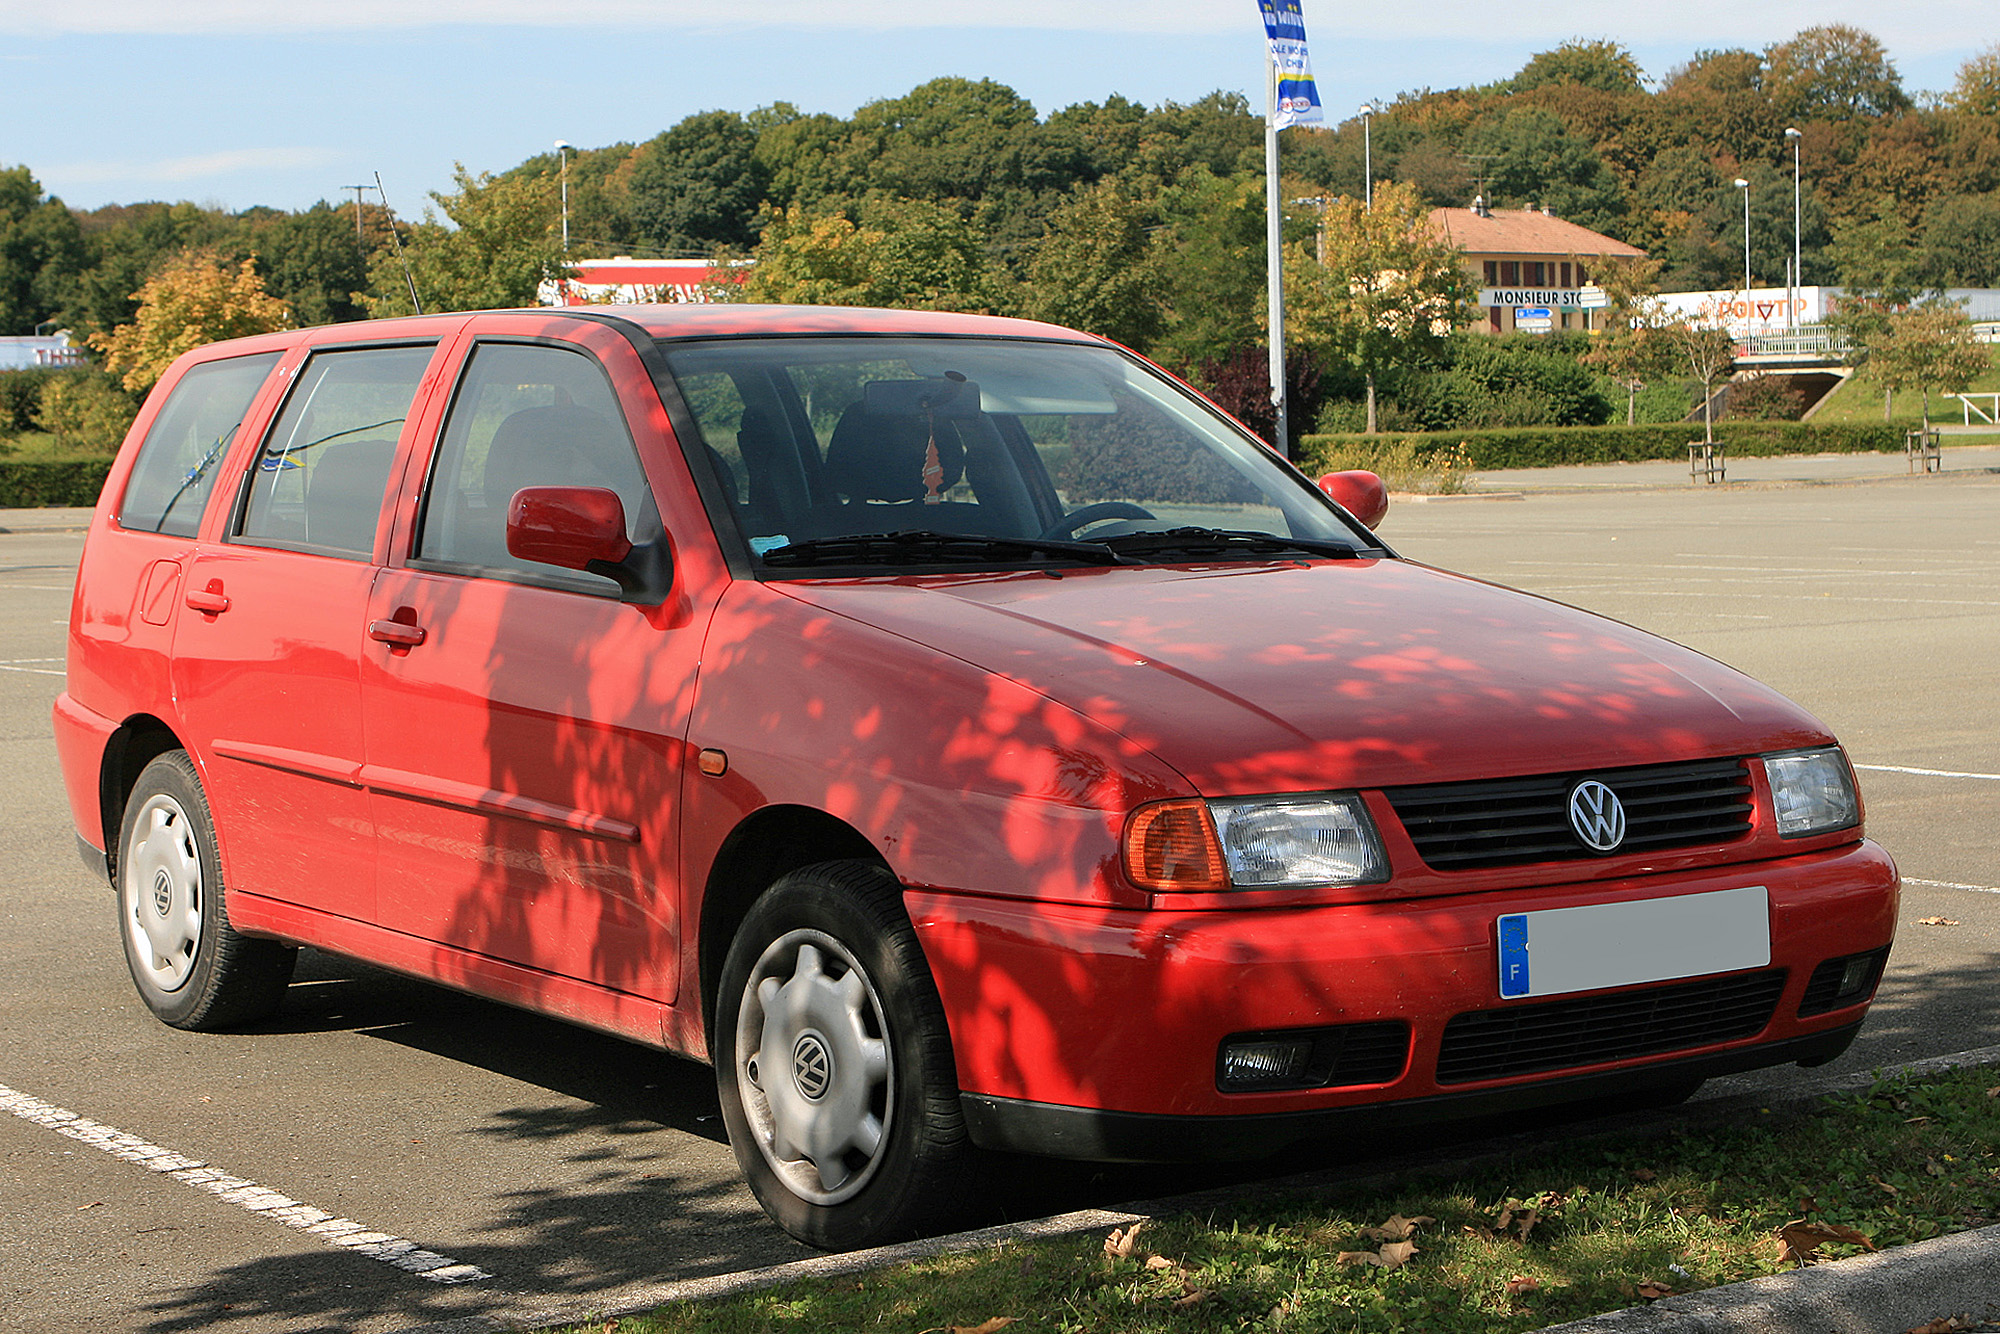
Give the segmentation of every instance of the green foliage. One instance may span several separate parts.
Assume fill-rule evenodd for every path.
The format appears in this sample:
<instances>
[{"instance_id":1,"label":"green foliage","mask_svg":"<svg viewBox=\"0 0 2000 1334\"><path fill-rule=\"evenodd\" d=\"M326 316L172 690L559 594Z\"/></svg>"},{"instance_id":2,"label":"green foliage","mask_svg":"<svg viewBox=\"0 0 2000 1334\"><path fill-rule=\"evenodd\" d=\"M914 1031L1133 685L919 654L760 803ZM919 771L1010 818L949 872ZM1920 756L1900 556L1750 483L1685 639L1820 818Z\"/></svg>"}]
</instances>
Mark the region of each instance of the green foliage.
<instances>
[{"instance_id":1,"label":"green foliage","mask_svg":"<svg viewBox=\"0 0 2000 1334\"><path fill-rule=\"evenodd\" d=\"M1878 38L1844 23L1808 27L1786 42L1775 44L1766 51L1764 85L1780 111L1789 117L1840 120L1891 115L1910 109L1911 103L1894 68Z\"/></svg>"},{"instance_id":2,"label":"green foliage","mask_svg":"<svg viewBox=\"0 0 2000 1334\"><path fill-rule=\"evenodd\" d=\"M24 508L66 506L91 506L95 504L111 465L111 459L97 459L54 461L9 459L0 461L0 508Z\"/></svg>"},{"instance_id":3,"label":"green foliage","mask_svg":"<svg viewBox=\"0 0 2000 1334\"><path fill-rule=\"evenodd\" d=\"M53 437L59 450L114 452L121 442L137 414L139 403L106 373L93 367L64 371L47 379L41 386L40 400L34 415L34 424Z\"/></svg>"},{"instance_id":4,"label":"green foliage","mask_svg":"<svg viewBox=\"0 0 2000 1334\"><path fill-rule=\"evenodd\" d=\"M1992 117L2000 117L2000 41L1988 46L1960 66L1953 89L1947 96L1947 105L1953 110L1962 114Z\"/></svg>"},{"instance_id":5,"label":"green foliage","mask_svg":"<svg viewBox=\"0 0 2000 1334\"><path fill-rule=\"evenodd\" d=\"M1885 326L1869 340L1864 375L1891 394L1902 389L1919 389L1923 395L1924 425L1928 427L1930 392L1956 393L1967 389L1973 380L1989 368L1988 348L1976 340L1966 313L1954 306L1934 304L1890 313Z\"/></svg>"},{"instance_id":6,"label":"green foliage","mask_svg":"<svg viewBox=\"0 0 2000 1334\"><path fill-rule=\"evenodd\" d=\"M105 369L118 376L127 389L142 392L151 388L177 357L206 343L292 327L291 308L266 293L251 259L233 267L210 252L190 251L174 257L141 289L134 321L104 334L92 334L88 342L103 355Z\"/></svg>"},{"instance_id":7,"label":"green foliage","mask_svg":"<svg viewBox=\"0 0 2000 1334\"><path fill-rule=\"evenodd\" d=\"M34 429L35 416L40 409L43 387L57 377L71 373L67 370L48 368L25 368L0 372L0 437Z\"/></svg>"},{"instance_id":8,"label":"green foliage","mask_svg":"<svg viewBox=\"0 0 2000 1334\"><path fill-rule=\"evenodd\" d=\"M1728 389L1726 420L1795 421L1803 414L1804 399L1787 376L1756 373L1734 381Z\"/></svg>"},{"instance_id":9,"label":"green foliage","mask_svg":"<svg viewBox=\"0 0 2000 1334\"><path fill-rule=\"evenodd\" d=\"M1404 441L1419 452L1462 444L1471 467L1478 469L1521 468L1685 458L1688 444L1700 431L1685 422L1660 425L1534 428L1400 433L1382 438L1391 442ZM1715 437L1737 455L1752 456L1823 453L1901 452L1905 446L1903 428L1877 425L1723 421L1715 425ZM1310 474L1330 470L1320 461L1342 456L1337 452L1370 442L1370 436L1313 435L1303 440L1298 466Z\"/></svg>"},{"instance_id":10,"label":"green foliage","mask_svg":"<svg viewBox=\"0 0 2000 1334\"><path fill-rule=\"evenodd\" d=\"M742 117L732 112L712 111L691 116L646 143L634 154L627 180L628 210L632 229L649 246L665 252L706 253L719 245L749 245L753 239L752 225L765 192L764 168L756 156L758 137Z\"/></svg>"},{"instance_id":11,"label":"green foliage","mask_svg":"<svg viewBox=\"0 0 2000 1334\"><path fill-rule=\"evenodd\" d=\"M0 168L0 335L32 335L36 325L51 318L74 300L77 278L83 266L84 243L76 219L60 200L43 196L41 187L26 167Z\"/></svg>"},{"instance_id":12,"label":"green foliage","mask_svg":"<svg viewBox=\"0 0 2000 1334\"><path fill-rule=\"evenodd\" d=\"M1023 313L1032 317L1096 333L1134 348L1149 346L1165 325L1164 304L1170 287L1163 243L1155 243L1147 233L1148 214L1112 180L1081 188L1050 215L1048 229L1028 267Z\"/></svg>"},{"instance_id":13,"label":"green foliage","mask_svg":"<svg viewBox=\"0 0 2000 1334\"><path fill-rule=\"evenodd\" d=\"M1557 114L1537 106L1508 110L1467 137L1467 151L1491 157L1487 165L1494 194L1519 204L1538 204L1571 221L1598 231L1614 232L1626 211L1625 188L1587 139L1573 132Z\"/></svg>"},{"instance_id":14,"label":"green foliage","mask_svg":"<svg viewBox=\"0 0 2000 1334\"><path fill-rule=\"evenodd\" d=\"M447 228L430 217L411 231L404 245L423 309L428 313L535 305L539 283L558 277L565 267L560 245L560 211L555 182L551 178L474 176L458 163L453 172L458 191L431 197L455 226ZM413 313L403 266L392 249L376 251L370 267L369 313L378 317Z\"/></svg>"},{"instance_id":15,"label":"green foliage","mask_svg":"<svg viewBox=\"0 0 2000 1334\"><path fill-rule=\"evenodd\" d=\"M814 217L799 207L765 217L762 237L752 255L757 263L740 289L740 299L750 302L779 302L981 312L997 308L1003 280L986 255L984 239L975 226L956 211L928 201L878 198L863 204L859 223L837 213Z\"/></svg>"},{"instance_id":16,"label":"green foliage","mask_svg":"<svg viewBox=\"0 0 2000 1334\"><path fill-rule=\"evenodd\" d=\"M1537 53L1507 85L1512 92L1523 92L1549 85L1573 84L1612 93L1637 93L1641 91L1642 70L1628 49L1607 40L1571 39L1552 51Z\"/></svg>"}]
</instances>

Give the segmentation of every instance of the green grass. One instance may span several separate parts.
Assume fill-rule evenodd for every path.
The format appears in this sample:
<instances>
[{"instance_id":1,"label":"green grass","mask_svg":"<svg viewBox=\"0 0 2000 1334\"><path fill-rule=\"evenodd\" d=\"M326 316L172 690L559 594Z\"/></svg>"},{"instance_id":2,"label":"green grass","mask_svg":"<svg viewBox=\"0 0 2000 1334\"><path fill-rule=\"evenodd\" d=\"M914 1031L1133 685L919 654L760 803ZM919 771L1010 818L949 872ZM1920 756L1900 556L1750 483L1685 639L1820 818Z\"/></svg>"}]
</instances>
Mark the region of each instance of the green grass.
<instances>
[{"instance_id":1,"label":"green grass","mask_svg":"<svg viewBox=\"0 0 2000 1334\"><path fill-rule=\"evenodd\" d=\"M1128 1256L1108 1255L1103 1234L1003 1246L841 1278L806 1281L620 1319L616 1334L734 1334L751 1331L969 1331L1002 1317L1017 1331L1420 1331L1441 1334L1523 1331L1639 1303L1664 1289L1683 1292L1789 1270L1777 1232L1796 1220L1849 1228L1885 1249L2000 1219L2000 1073L1975 1068L1924 1080L1893 1079L1791 1118L1760 1111L1727 1124L1689 1123L1666 1136L1556 1140L1549 1147L1456 1175L1243 1199L1225 1208L1148 1220ZM1364 1231L1415 1218L1415 1254L1393 1269L1354 1259L1385 1244ZM1857 1245L1823 1243L1823 1259L1859 1253ZM603 1334L606 1320L563 1328L578 1334Z\"/></svg>"},{"instance_id":2,"label":"green grass","mask_svg":"<svg viewBox=\"0 0 2000 1334\"><path fill-rule=\"evenodd\" d=\"M1859 424L1882 423L1884 391L1872 381L1864 369L1835 388L1811 418L1814 424L1854 423ZM1895 397L1891 422L1911 429L1920 426L1922 419L1922 395L1915 391L1901 391ZM1965 417L1959 401L1934 393L1931 397L1931 420L1933 424L1960 425ZM1974 381L1968 391L1975 393L1992 393L2000 390L2000 343L1989 347L1990 369Z\"/></svg>"}]
</instances>

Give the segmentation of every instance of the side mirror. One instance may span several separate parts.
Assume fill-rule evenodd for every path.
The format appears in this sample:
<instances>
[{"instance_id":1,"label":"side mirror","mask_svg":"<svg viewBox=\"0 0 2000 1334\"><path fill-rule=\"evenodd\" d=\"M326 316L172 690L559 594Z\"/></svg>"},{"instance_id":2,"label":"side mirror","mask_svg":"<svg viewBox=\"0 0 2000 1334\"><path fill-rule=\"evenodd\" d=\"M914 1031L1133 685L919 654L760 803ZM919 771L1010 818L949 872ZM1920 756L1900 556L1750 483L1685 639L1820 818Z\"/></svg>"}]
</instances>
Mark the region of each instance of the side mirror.
<instances>
[{"instance_id":1,"label":"side mirror","mask_svg":"<svg viewBox=\"0 0 2000 1334\"><path fill-rule=\"evenodd\" d=\"M620 563L631 553L632 545L625 535L626 521L620 497L609 489L576 487L535 487L518 490L510 503L505 533L508 552L518 559L587 571L593 562Z\"/></svg>"},{"instance_id":2,"label":"side mirror","mask_svg":"<svg viewBox=\"0 0 2000 1334\"><path fill-rule=\"evenodd\" d=\"M529 487L516 492L509 506L505 534L507 550L516 558L604 576L618 582L621 601L651 605L663 600L672 582L670 550L665 538L637 547L626 537L626 518L619 495L609 489L585 487Z\"/></svg>"},{"instance_id":3,"label":"side mirror","mask_svg":"<svg viewBox=\"0 0 2000 1334\"><path fill-rule=\"evenodd\" d=\"M1326 474L1317 479L1319 489L1372 531L1377 527L1389 508L1389 498L1385 485L1379 476L1369 471L1356 470Z\"/></svg>"}]
</instances>

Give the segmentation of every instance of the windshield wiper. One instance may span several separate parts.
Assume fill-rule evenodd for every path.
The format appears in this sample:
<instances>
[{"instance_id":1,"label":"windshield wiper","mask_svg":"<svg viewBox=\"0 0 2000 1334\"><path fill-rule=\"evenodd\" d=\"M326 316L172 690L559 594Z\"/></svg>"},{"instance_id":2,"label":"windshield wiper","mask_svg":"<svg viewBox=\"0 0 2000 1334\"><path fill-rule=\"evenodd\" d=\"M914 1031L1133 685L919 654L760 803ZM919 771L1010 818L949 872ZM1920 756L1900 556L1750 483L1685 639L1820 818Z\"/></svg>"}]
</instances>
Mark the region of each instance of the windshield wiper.
<instances>
[{"instance_id":1,"label":"windshield wiper","mask_svg":"<svg viewBox=\"0 0 2000 1334\"><path fill-rule=\"evenodd\" d=\"M1120 534L1103 538L1101 544L1128 558L1167 560L1176 557L1200 557L1226 553L1259 556L1298 553L1339 558L1356 558L1361 554L1355 546L1338 540L1282 536L1266 532L1229 530L1195 527L1179 527L1174 529Z\"/></svg>"},{"instance_id":2,"label":"windshield wiper","mask_svg":"<svg viewBox=\"0 0 2000 1334\"><path fill-rule=\"evenodd\" d=\"M1120 565L1134 563L1100 543L966 534L947 534L923 529L799 540L763 553L763 563L768 567L858 564L931 563L982 563L1012 555L1048 555L1095 565Z\"/></svg>"}]
</instances>

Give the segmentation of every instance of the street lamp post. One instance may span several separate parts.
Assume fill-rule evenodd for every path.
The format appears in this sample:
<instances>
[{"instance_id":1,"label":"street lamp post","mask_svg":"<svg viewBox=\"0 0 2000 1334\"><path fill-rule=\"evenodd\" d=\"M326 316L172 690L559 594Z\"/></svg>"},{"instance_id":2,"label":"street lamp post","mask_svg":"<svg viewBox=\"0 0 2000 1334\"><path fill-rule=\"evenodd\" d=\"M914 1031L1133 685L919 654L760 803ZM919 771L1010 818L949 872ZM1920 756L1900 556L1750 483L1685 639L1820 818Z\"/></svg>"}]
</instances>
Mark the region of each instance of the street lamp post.
<instances>
[{"instance_id":1,"label":"street lamp post","mask_svg":"<svg viewBox=\"0 0 2000 1334\"><path fill-rule=\"evenodd\" d=\"M1801 205L1800 144L1803 135L1799 129L1787 127L1784 137L1791 142L1794 159L1794 254L1790 271L1791 281L1788 285L1788 328L1796 328L1796 289L1803 286L1801 236Z\"/></svg>"},{"instance_id":2,"label":"street lamp post","mask_svg":"<svg viewBox=\"0 0 2000 1334\"><path fill-rule=\"evenodd\" d=\"M1744 226L1744 270L1745 322L1744 335L1747 340L1751 332L1751 285L1750 182L1743 178L1735 178L1734 185L1742 191Z\"/></svg>"},{"instance_id":3,"label":"street lamp post","mask_svg":"<svg viewBox=\"0 0 2000 1334\"><path fill-rule=\"evenodd\" d=\"M559 169L562 216L562 247L566 256L570 248L569 225L569 210L567 188L567 151L571 146L567 141L559 140L554 142L559 154Z\"/></svg>"},{"instance_id":4,"label":"street lamp post","mask_svg":"<svg viewBox=\"0 0 2000 1334\"><path fill-rule=\"evenodd\" d=\"M1371 124L1372 116L1379 113L1379 108L1373 102L1364 102L1359 109L1364 131L1364 204L1366 211L1372 212L1372 155Z\"/></svg>"}]
</instances>

